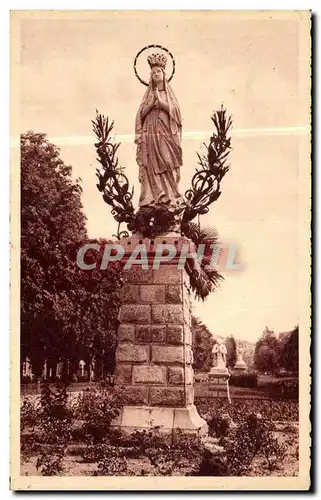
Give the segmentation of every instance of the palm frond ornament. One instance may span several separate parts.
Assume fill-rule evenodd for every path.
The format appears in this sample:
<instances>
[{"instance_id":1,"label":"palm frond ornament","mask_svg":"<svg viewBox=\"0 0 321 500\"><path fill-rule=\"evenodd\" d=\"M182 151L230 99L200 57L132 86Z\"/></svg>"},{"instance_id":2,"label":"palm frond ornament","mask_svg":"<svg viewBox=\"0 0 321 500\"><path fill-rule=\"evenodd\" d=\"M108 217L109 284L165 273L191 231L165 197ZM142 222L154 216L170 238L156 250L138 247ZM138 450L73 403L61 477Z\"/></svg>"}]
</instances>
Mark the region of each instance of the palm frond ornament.
<instances>
[{"instance_id":1,"label":"palm frond ornament","mask_svg":"<svg viewBox=\"0 0 321 500\"><path fill-rule=\"evenodd\" d=\"M228 116L222 105L220 110L214 112L211 118L215 129L210 139L209 145L204 144L206 151L205 155L198 154L198 167L192 179L192 185L190 189L186 191L185 196L187 205L183 215L182 224L183 231L186 224L198 215L206 214L209 210L209 206L218 199L221 193L220 187L222 179L229 170L230 166L226 163L231 149L231 139L229 135L232 124L232 118Z\"/></svg>"},{"instance_id":2,"label":"palm frond ornament","mask_svg":"<svg viewBox=\"0 0 321 500\"><path fill-rule=\"evenodd\" d=\"M96 168L96 175L99 181L97 185L98 190L102 193L103 199L106 203L112 207L111 212L114 218L118 223L118 230L117 235L113 235L118 239L124 236L130 236L126 231L120 231L120 227L121 223L126 223L130 225L134 217L134 208L132 202L134 189L129 190L129 183L128 179L124 173L124 167L119 165L117 154L120 144L112 140L111 133L114 127L114 122L109 122L108 116L107 118L96 110L96 118L92 123L94 133L97 139L95 146L97 154L97 161L102 165L102 171Z\"/></svg>"}]
</instances>

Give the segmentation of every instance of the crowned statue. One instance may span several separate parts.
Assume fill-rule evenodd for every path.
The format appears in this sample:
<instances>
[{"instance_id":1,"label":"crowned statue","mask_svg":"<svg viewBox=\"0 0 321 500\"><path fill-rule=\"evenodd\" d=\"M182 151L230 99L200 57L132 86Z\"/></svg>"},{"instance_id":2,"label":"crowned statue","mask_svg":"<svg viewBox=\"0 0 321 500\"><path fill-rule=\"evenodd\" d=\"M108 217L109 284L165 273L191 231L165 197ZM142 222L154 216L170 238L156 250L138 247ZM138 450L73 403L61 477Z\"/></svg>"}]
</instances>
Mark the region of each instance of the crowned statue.
<instances>
[{"instance_id":1,"label":"crowned statue","mask_svg":"<svg viewBox=\"0 0 321 500\"><path fill-rule=\"evenodd\" d=\"M136 160L139 167L139 180L141 184L141 192L139 202L139 207L166 205L169 209L178 207L183 203L183 199L179 192L178 187L180 176L180 168L182 164L182 151L181 144L182 122L179 104L167 79L165 71L167 60L166 53L153 53L146 58L150 67L150 78L148 86L136 116L135 129L135 142L137 146Z\"/></svg>"}]
</instances>

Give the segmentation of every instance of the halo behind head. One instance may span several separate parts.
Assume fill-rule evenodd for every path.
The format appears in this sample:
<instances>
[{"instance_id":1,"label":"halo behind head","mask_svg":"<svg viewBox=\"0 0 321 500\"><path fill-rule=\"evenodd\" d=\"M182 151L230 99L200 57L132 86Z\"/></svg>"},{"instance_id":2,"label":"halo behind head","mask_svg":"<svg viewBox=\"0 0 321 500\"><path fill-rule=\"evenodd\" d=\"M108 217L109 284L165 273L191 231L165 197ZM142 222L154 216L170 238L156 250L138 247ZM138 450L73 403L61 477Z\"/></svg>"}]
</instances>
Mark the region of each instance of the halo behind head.
<instances>
[{"instance_id":1,"label":"halo behind head","mask_svg":"<svg viewBox=\"0 0 321 500\"><path fill-rule=\"evenodd\" d=\"M167 49L161 45L153 44L154 45L149 45L140 50L137 54L134 61L134 72L139 81L144 85L148 87L148 82L144 81L138 74L136 66L138 58L145 50L152 48L157 48L167 53L154 53L147 57L147 60L151 68L154 66L158 66L165 70L167 59L167 54L171 57L173 66L171 74L167 81L170 82L174 75L175 71L175 61L173 56L171 52ZM153 64L155 59L158 63ZM151 59L151 64L150 62Z\"/></svg>"}]
</instances>

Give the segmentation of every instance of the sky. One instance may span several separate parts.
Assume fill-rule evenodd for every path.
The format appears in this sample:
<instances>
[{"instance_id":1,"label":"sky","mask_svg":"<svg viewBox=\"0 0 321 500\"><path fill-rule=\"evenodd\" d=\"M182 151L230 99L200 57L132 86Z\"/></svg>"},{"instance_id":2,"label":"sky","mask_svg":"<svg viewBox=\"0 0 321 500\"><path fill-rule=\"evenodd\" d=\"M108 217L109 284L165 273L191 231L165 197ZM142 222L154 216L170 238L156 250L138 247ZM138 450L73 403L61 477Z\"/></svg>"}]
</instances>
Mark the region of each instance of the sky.
<instances>
[{"instance_id":1,"label":"sky","mask_svg":"<svg viewBox=\"0 0 321 500\"><path fill-rule=\"evenodd\" d=\"M196 12L90 12L61 14L50 12L20 15L20 49L18 58L20 103L19 132L30 130L47 133L49 139L60 147L62 160L73 167L73 176L82 178L83 194L82 199L90 237L110 238L118 227L96 187L95 170L97 166L91 124L96 109L115 120L115 137L122 142L119 152L119 158L135 191L136 207L140 190L133 138L135 116L145 89L134 76L133 62L138 50L154 42L167 47L175 57L176 71L171 84L180 104L183 121L183 160L180 189L183 194L188 188L197 163L196 151L202 152L202 141L208 142L211 132L211 114L223 104L233 119L231 167L223 181L221 197L212 205L208 214L201 217L202 226L216 226L222 243L236 243L243 266L242 271L225 271L222 286L203 303L195 302L193 311L216 335L233 335L239 339L255 341L267 325L276 332L287 331L299 322L298 293L298 228L301 223L299 205L300 189L299 168L306 161L306 175L309 175L309 87L308 24L307 17L297 12L284 14ZM142 56L138 68L143 78L148 79L148 65Z\"/></svg>"}]
</instances>

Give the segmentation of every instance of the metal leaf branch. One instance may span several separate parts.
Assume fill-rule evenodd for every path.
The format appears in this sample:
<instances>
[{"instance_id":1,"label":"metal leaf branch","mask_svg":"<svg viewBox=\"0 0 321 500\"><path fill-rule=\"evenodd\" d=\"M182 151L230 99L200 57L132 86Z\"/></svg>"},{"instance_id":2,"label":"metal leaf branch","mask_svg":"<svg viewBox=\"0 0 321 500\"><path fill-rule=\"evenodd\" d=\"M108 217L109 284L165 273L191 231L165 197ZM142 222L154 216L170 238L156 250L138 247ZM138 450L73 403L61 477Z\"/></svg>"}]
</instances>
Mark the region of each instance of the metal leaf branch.
<instances>
[{"instance_id":1,"label":"metal leaf branch","mask_svg":"<svg viewBox=\"0 0 321 500\"><path fill-rule=\"evenodd\" d=\"M209 205L218 199L221 193L220 188L220 184L223 178L230 168L226 163L229 154L231 149L231 140L229 134L232 124L232 119L226 115L226 111L221 105L221 110L215 111L211 119L216 129L211 137L209 145L204 144L207 150L207 154L203 155L197 154L201 169L197 169L192 179L192 187L185 192L186 202L186 207L183 215L182 226L185 226L199 214L206 214L209 210Z\"/></svg>"},{"instance_id":2,"label":"metal leaf branch","mask_svg":"<svg viewBox=\"0 0 321 500\"><path fill-rule=\"evenodd\" d=\"M120 231L121 222L129 224L133 221L134 215L134 209L132 201L134 191L133 187L129 192L129 180L123 172L124 167L120 166L116 154L120 144L111 140L111 133L114 126L114 122L109 123L110 120L96 110L96 119L92 123L94 133L98 140L95 144L97 155L97 161L102 165L102 171L96 168L96 175L99 181L97 185L98 190L102 192L103 200L112 207L111 212L114 218L118 223L117 235L112 235L119 239L123 236L128 236L127 231Z\"/></svg>"}]
</instances>

